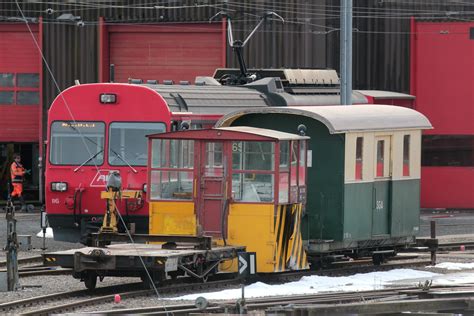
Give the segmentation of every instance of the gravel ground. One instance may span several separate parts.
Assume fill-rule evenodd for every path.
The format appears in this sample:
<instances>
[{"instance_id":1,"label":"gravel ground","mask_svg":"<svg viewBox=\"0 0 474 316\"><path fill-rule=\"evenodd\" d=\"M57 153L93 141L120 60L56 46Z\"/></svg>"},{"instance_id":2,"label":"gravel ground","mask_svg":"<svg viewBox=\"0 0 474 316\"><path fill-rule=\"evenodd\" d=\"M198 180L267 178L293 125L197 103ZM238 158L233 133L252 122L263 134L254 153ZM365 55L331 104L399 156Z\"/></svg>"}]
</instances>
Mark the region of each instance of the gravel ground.
<instances>
[{"instance_id":1,"label":"gravel ground","mask_svg":"<svg viewBox=\"0 0 474 316\"><path fill-rule=\"evenodd\" d=\"M474 235L470 235L474 224L474 213L452 213L450 214L424 214L421 219L421 228L420 235L425 237L429 236L429 221L434 220L438 223L437 235L444 240L448 241L469 240L474 240ZM54 276L42 277L20 278L23 287L20 291L3 293L0 297L0 303L41 295L67 291L85 289L83 283L69 276ZM20 258L41 255L42 239L35 236L40 230L39 220L40 216L38 212L33 213L17 213L17 230L19 235L32 235L33 250L18 253ZM142 297L144 298L124 299L120 304L106 303L100 305L100 310L123 308L142 307L165 304L178 304L182 302L162 300L155 297ZM464 252L438 253L438 261L463 262L474 262L474 251L466 251ZM46 245L48 252L82 247L82 245L54 241L47 238ZM117 278L109 277L98 283L98 287L119 284L137 282L138 278ZM6 240L5 218L4 213L0 212L0 243L5 244ZM451 273L456 271L428 268L429 271L440 273ZM91 311L98 310L96 306L85 307L82 311ZM0 260L5 260L5 252L0 252ZM425 257L429 254L420 254Z\"/></svg>"}]
</instances>

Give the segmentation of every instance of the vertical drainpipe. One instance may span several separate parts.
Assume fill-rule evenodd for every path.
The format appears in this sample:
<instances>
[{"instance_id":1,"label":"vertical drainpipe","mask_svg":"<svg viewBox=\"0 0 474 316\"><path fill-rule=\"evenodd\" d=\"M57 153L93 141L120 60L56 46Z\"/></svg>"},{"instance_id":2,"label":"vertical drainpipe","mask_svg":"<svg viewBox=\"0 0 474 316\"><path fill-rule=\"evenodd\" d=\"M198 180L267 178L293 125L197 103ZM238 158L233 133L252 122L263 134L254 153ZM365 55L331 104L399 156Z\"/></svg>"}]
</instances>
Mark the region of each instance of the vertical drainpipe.
<instances>
[{"instance_id":1,"label":"vertical drainpipe","mask_svg":"<svg viewBox=\"0 0 474 316\"><path fill-rule=\"evenodd\" d=\"M414 17L412 16L410 20L410 94L416 96L416 62L415 64L416 56L416 22ZM416 109L416 97L413 103L413 108Z\"/></svg>"},{"instance_id":2,"label":"vertical drainpipe","mask_svg":"<svg viewBox=\"0 0 474 316\"><path fill-rule=\"evenodd\" d=\"M227 50L227 18L224 17L221 22L221 37L222 45L221 50L222 48L221 59L221 67L226 68L227 64L226 62Z\"/></svg>"},{"instance_id":3,"label":"vertical drainpipe","mask_svg":"<svg viewBox=\"0 0 474 316\"><path fill-rule=\"evenodd\" d=\"M340 62L341 84L341 104L350 105L352 104L352 33L352 0L341 0L340 27Z\"/></svg>"},{"instance_id":4,"label":"vertical drainpipe","mask_svg":"<svg viewBox=\"0 0 474 316\"><path fill-rule=\"evenodd\" d=\"M39 175L38 179L39 199L40 204L44 204L44 175L43 171L44 159L43 160L44 153L43 149L44 143L44 134L43 130L44 126L44 120L47 117L43 114L48 112L44 110L43 89L43 60L41 54L39 54L39 91L40 95L39 100L40 100L38 117L39 121L39 135L38 139L39 143L38 148L38 167ZM39 28L38 37L40 50L43 52L43 19L40 15L39 20Z\"/></svg>"}]
</instances>

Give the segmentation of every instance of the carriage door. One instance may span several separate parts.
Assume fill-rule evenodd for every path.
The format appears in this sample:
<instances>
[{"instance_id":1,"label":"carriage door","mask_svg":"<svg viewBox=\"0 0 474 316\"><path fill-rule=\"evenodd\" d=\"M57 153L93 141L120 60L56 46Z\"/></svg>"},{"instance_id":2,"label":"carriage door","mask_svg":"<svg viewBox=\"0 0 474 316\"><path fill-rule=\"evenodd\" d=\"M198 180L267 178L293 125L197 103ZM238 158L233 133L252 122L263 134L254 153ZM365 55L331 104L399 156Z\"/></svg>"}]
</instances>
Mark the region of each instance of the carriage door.
<instances>
[{"instance_id":1,"label":"carriage door","mask_svg":"<svg viewBox=\"0 0 474 316\"><path fill-rule=\"evenodd\" d=\"M224 142L214 142L202 141L200 145L200 160L201 162L199 178L200 187L197 199L198 211L198 218L202 231L206 235L217 236L221 236L221 230L222 216L224 204L225 188L225 161L223 153Z\"/></svg>"},{"instance_id":2,"label":"carriage door","mask_svg":"<svg viewBox=\"0 0 474 316\"><path fill-rule=\"evenodd\" d=\"M373 236L390 234L389 226L390 204L391 206L390 196L391 174L391 136L381 136L375 138L375 173L373 191L373 206L372 229L372 234Z\"/></svg>"}]
</instances>

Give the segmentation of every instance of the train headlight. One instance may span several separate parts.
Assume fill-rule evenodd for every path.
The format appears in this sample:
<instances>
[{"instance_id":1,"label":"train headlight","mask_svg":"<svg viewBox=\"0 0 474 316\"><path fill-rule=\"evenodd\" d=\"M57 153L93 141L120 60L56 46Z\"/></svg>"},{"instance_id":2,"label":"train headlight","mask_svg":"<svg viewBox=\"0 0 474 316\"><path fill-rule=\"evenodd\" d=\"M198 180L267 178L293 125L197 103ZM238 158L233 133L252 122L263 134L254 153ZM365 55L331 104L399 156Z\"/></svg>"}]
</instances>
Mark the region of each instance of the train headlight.
<instances>
[{"instance_id":1,"label":"train headlight","mask_svg":"<svg viewBox=\"0 0 474 316\"><path fill-rule=\"evenodd\" d=\"M68 187L68 184L65 182L52 182L51 185L51 190L54 191L59 192L63 192L67 191Z\"/></svg>"},{"instance_id":2,"label":"train headlight","mask_svg":"<svg viewBox=\"0 0 474 316\"><path fill-rule=\"evenodd\" d=\"M117 102L117 95L115 94L100 94L100 102L104 104L113 104Z\"/></svg>"},{"instance_id":3,"label":"train headlight","mask_svg":"<svg viewBox=\"0 0 474 316\"><path fill-rule=\"evenodd\" d=\"M146 193L147 191L147 184L145 184L147 183L143 184L142 191Z\"/></svg>"}]
</instances>

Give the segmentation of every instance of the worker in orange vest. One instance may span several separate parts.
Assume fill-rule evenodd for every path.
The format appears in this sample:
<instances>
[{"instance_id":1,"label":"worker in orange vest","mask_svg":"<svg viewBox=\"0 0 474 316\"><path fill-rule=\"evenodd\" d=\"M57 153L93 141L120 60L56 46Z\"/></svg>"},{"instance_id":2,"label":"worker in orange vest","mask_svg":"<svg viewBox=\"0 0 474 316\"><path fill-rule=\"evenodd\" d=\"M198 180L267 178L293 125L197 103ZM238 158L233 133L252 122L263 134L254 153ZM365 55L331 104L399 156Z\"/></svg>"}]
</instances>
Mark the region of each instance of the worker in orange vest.
<instances>
[{"instance_id":1,"label":"worker in orange vest","mask_svg":"<svg viewBox=\"0 0 474 316\"><path fill-rule=\"evenodd\" d=\"M25 169L21 163L21 156L16 153L13 156L14 160L11 166L10 170L13 189L11 196L12 198L17 197L21 204L21 210L24 211L26 210L26 205L23 196L23 183L25 174L31 172Z\"/></svg>"}]
</instances>

